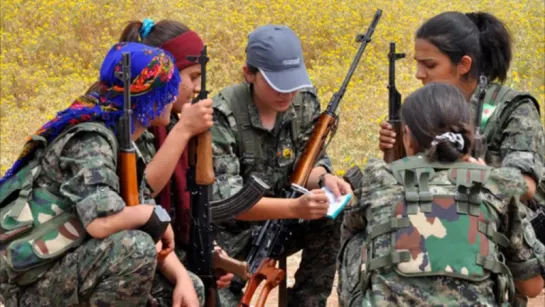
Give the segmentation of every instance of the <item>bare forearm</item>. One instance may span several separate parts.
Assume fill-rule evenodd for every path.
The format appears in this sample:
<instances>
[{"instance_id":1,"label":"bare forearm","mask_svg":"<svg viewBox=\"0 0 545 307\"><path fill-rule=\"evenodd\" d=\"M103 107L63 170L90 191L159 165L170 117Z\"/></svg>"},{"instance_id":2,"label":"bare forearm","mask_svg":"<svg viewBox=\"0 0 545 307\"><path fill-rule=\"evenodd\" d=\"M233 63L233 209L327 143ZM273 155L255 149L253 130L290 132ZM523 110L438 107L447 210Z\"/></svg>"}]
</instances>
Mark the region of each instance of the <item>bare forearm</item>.
<instances>
[{"instance_id":1,"label":"bare forearm","mask_svg":"<svg viewBox=\"0 0 545 307\"><path fill-rule=\"evenodd\" d=\"M126 230L137 229L143 226L149 219L152 213L154 206L150 205L139 205L135 206L126 207L121 211L117 213L104 217L97 218L87 225L86 230L92 237L100 239L121 231Z\"/></svg>"},{"instance_id":2,"label":"bare forearm","mask_svg":"<svg viewBox=\"0 0 545 307\"><path fill-rule=\"evenodd\" d=\"M236 217L237 220L256 221L260 220L277 219L288 219L297 218L294 211L293 212L293 207L296 203L296 199L274 198L264 197L250 209Z\"/></svg>"},{"instance_id":3,"label":"bare forearm","mask_svg":"<svg viewBox=\"0 0 545 307\"><path fill-rule=\"evenodd\" d=\"M183 265L179 260L174 252L172 252L161 262L158 264L158 268L165 278L167 278L172 285L176 285L178 281L184 280L185 278L189 279L189 275L186 269Z\"/></svg>"},{"instance_id":4,"label":"bare forearm","mask_svg":"<svg viewBox=\"0 0 545 307\"><path fill-rule=\"evenodd\" d=\"M533 198L535 194L536 190L536 183L532 177L525 175L523 175L523 177L526 182L528 188L525 194L521 195L520 199L523 200L529 200Z\"/></svg>"},{"instance_id":5,"label":"bare forearm","mask_svg":"<svg viewBox=\"0 0 545 307\"><path fill-rule=\"evenodd\" d=\"M527 280L516 280L514 281L516 289L524 295L533 298L540 294L542 291L544 286L544 282L543 278L539 275Z\"/></svg>"},{"instance_id":6,"label":"bare forearm","mask_svg":"<svg viewBox=\"0 0 545 307\"><path fill-rule=\"evenodd\" d=\"M173 129L168 135L163 144L159 149L154 157L146 167L145 171L147 180L154 192L152 196L155 197L165 186L169 181L180 158L190 138L188 134L177 129Z\"/></svg>"}]
</instances>

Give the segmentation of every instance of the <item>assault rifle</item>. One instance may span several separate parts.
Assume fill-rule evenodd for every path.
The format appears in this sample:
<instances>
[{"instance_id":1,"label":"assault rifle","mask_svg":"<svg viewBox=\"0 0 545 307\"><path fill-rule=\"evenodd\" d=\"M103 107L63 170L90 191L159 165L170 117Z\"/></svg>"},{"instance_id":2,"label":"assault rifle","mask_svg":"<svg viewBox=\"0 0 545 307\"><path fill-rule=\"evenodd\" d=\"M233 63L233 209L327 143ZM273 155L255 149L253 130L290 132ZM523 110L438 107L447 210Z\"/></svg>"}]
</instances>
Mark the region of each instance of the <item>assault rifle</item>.
<instances>
[{"instance_id":1,"label":"assault rifle","mask_svg":"<svg viewBox=\"0 0 545 307\"><path fill-rule=\"evenodd\" d=\"M117 172L120 179L120 193L127 206L135 206L140 204L137 180L136 151L131 140L131 124L132 116L130 87L131 85L131 59L129 53L123 53L122 63L122 67L121 71L115 72L115 77L123 81L124 85L124 93L123 114L119 122L119 148ZM161 250L158 255L160 259L166 257L172 250ZM148 306L154 306L157 304L156 300L150 295L148 297Z\"/></svg>"},{"instance_id":2,"label":"assault rifle","mask_svg":"<svg viewBox=\"0 0 545 307\"><path fill-rule=\"evenodd\" d=\"M190 250L188 254L188 259L193 271L201 278L205 287L205 306L219 306L217 294L216 277L213 270L217 268L234 273L244 279L248 279L248 265L231 258L220 251L214 252L212 228L211 223L231 218L246 210L258 202L269 187L262 181L253 176L248 184L239 192L226 200L210 201L212 197L212 188L215 178L212 161L212 141L210 131L206 131L192 138L188 145L188 155L187 186L190 193L191 214L190 235ZM207 53L207 46L204 46L199 56L188 56L187 59L201 65L201 89L198 95L191 103L195 103L208 97L208 92L206 88L206 65L209 60Z\"/></svg>"},{"instance_id":3,"label":"assault rifle","mask_svg":"<svg viewBox=\"0 0 545 307\"><path fill-rule=\"evenodd\" d=\"M132 116L130 87L131 83L131 59L129 53L123 53L122 66L122 70L115 72L115 77L124 82L124 100L123 113L119 123L119 144L118 167L118 172L120 179L120 189L121 195L127 206L134 206L139 204L136 165L136 151L131 141L131 120Z\"/></svg>"},{"instance_id":4,"label":"assault rifle","mask_svg":"<svg viewBox=\"0 0 545 307\"><path fill-rule=\"evenodd\" d=\"M390 42L390 50L388 55L389 61L389 74L388 91L389 105L388 122L392 127L396 134L394 147L384 151L384 162L390 163L403 157L406 156L403 144L403 131L400 117L401 101L401 95L397 90L395 83L395 61L405 57L405 53L396 53L395 46L395 42Z\"/></svg>"},{"instance_id":5,"label":"assault rifle","mask_svg":"<svg viewBox=\"0 0 545 307\"><path fill-rule=\"evenodd\" d=\"M263 290L259 297L256 307L263 307L270 291L283 282L279 303L282 305L286 303L286 289L285 271L286 267L285 258L280 259L280 268L276 268L277 259L279 259L284 251L284 245L291 238L291 233L287 226L293 221L287 220L268 220L254 234L254 238L250 252L246 260L250 267L251 278L239 305L241 307L249 307L253 295L262 280L266 280ZM306 185L311 171L316 163L319 156L325 149L324 144L329 134L334 135L338 125L338 117L336 111L346 91L349 82L368 42L372 41L371 37L382 14L382 10L378 9L366 34L357 35L356 42L362 43L350 68L340 88L333 96L326 109L320 116L301 156L290 179L291 183L302 186ZM243 287L242 283L233 279L232 286L233 291L241 291ZM301 195L297 192L291 189L286 192L285 198L295 198Z\"/></svg>"},{"instance_id":6,"label":"assault rifle","mask_svg":"<svg viewBox=\"0 0 545 307\"><path fill-rule=\"evenodd\" d=\"M118 168L118 174L120 178L120 189L121 195L127 206L135 206L140 204L137 180L136 150L131 140L132 111L131 106L131 95L130 91L131 81L131 59L129 53L123 53L122 63L122 67L121 71L115 72L115 77L124 82L124 100L123 113L119 123L119 145ZM172 250L161 250L157 256L161 259L166 257Z\"/></svg>"}]
</instances>

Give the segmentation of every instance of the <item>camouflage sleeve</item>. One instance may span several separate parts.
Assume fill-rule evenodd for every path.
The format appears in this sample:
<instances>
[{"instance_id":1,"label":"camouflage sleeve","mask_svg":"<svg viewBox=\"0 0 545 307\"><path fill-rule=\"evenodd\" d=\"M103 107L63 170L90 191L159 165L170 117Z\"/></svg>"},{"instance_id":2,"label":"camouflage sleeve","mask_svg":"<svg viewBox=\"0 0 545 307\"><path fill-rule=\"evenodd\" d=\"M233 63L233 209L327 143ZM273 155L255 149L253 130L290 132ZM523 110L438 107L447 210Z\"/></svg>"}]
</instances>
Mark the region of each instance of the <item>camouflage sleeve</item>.
<instances>
[{"instance_id":1,"label":"camouflage sleeve","mask_svg":"<svg viewBox=\"0 0 545 307\"><path fill-rule=\"evenodd\" d=\"M542 177L544 168L545 146L545 133L538 113L535 108L533 102L528 99L527 102L523 103L519 106L511 113L506 122L503 129L501 146L502 166L518 168L525 174L530 175L538 184Z\"/></svg>"},{"instance_id":2,"label":"camouflage sleeve","mask_svg":"<svg viewBox=\"0 0 545 307\"><path fill-rule=\"evenodd\" d=\"M302 153L307 142L311 136L315 125L321 113L319 100L315 95L308 92L303 92L304 97L303 116L304 120L307 124L303 128L301 134L298 139L298 144L299 148L297 150L298 153ZM315 167L321 166L325 168L328 173L333 173L332 163L330 159L324 150L318 157Z\"/></svg>"},{"instance_id":3,"label":"camouflage sleeve","mask_svg":"<svg viewBox=\"0 0 545 307\"><path fill-rule=\"evenodd\" d=\"M545 262L543 249L541 244L536 239L534 230L527 219L524 211L526 207L519 200L521 194L525 192L527 188L526 182L523 178L520 170L515 168L496 168L491 170L489 179L484 188L490 193L485 193L485 197L492 197L491 202L497 202L499 199L503 201L503 205L500 210L504 216L503 223L500 228L509 240L509 246L502 250L506 259L506 264L509 268L515 280L526 280L536 276L543 272Z\"/></svg>"},{"instance_id":4,"label":"camouflage sleeve","mask_svg":"<svg viewBox=\"0 0 545 307\"><path fill-rule=\"evenodd\" d=\"M240 164L236 149L236 140L234 128L236 125L234 118L231 114L227 115L214 108L214 123L211 129L213 158L213 166L216 179L213 185L213 200L225 199L237 193L243 187L243 179L240 173Z\"/></svg>"},{"instance_id":5,"label":"camouflage sleeve","mask_svg":"<svg viewBox=\"0 0 545 307\"><path fill-rule=\"evenodd\" d=\"M375 202L380 201L386 201L385 197L391 197L395 192L397 182L393 176L389 167L383 160L377 159L370 159L363 172L363 176L360 188L356 189L355 194L359 196L355 204L348 208L345 208L343 221L341 231L341 243L348 239L356 233L364 230L366 225L365 214L366 210ZM400 193L404 187L398 186Z\"/></svg>"},{"instance_id":6,"label":"camouflage sleeve","mask_svg":"<svg viewBox=\"0 0 545 307\"><path fill-rule=\"evenodd\" d=\"M119 179L116 173L115 157L111 146L106 139L94 132L83 133L67 142L60 156L59 164L63 173L63 178L60 189L61 193L75 203L77 212L82 222L85 227L97 217L103 217L120 211L125 207L125 203L118 193L119 189Z\"/></svg>"},{"instance_id":7,"label":"camouflage sleeve","mask_svg":"<svg viewBox=\"0 0 545 307\"><path fill-rule=\"evenodd\" d=\"M508 167L503 167L501 168L495 168L491 170L490 176L487 182L484 186L484 188L493 194L496 198L507 200L511 197L519 197L526 192L527 188L527 184L522 175L520 169L516 168Z\"/></svg>"},{"instance_id":8,"label":"camouflage sleeve","mask_svg":"<svg viewBox=\"0 0 545 307\"><path fill-rule=\"evenodd\" d=\"M139 158L142 158L143 160L146 164L150 162L156 153L154 141L154 136L149 130L145 130L142 134L135 142L136 145L138 150Z\"/></svg>"},{"instance_id":9,"label":"camouflage sleeve","mask_svg":"<svg viewBox=\"0 0 545 307\"><path fill-rule=\"evenodd\" d=\"M545 249L537 239L533 228L523 212L525 206L521 204L518 197L512 197L507 210L507 223L508 232L509 246L503 250L506 259L505 263L509 268L515 280L527 280L539 275L545 276Z\"/></svg>"}]
</instances>

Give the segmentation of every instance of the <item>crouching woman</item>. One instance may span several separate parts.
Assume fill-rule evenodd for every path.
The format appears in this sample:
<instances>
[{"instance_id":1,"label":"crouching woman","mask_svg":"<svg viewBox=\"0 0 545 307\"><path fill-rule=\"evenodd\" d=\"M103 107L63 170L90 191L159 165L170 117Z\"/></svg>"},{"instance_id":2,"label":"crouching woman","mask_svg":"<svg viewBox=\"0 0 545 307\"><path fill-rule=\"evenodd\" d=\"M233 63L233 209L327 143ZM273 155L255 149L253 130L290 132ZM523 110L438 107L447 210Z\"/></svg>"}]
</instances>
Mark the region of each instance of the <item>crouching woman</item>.
<instances>
[{"instance_id":1,"label":"crouching woman","mask_svg":"<svg viewBox=\"0 0 545 307\"><path fill-rule=\"evenodd\" d=\"M407 97L402 107L403 141L408 157L387 164L381 160L370 161L365 169L361 187L355 191L359 200L356 205L346 210L342 227L342 248L339 257L339 295L342 306L484 306L495 306L511 303L516 290L529 297L537 296L543 287L545 261L543 251L536 247L535 233L522 212L519 197L529 189L519 169L513 168L492 168L479 163L469 155L474 142L469 107L459 89L446 84L430 83Z\"/></svg>"},{"instance_id":2,"label":"crouching woman","mask_svg":"<svg viewBox=\"0 0 545 307\"><path fill-rule=\"evenodd\" d=\"M117 173L119 120L123 114L124 84L114 73L121 71L123 53L129 53L131 60L132 127L131 140L135 140L150 126L163 126L169 123L170 109L177 96L180 77L172 57L161 49L137 43L119 43L110 49L101 66L99 84L86 94L79 97L67 108L43 126L29 139L17 161L0 181L0 265L0 299L6 306L66 306L79 305L102 306L146 306L156 269L170 279L178 281L175 301L191 306L198 306L198 301L187 272L172 253L158 264L157 249L162 248L172 249L174 245L173 233L170 225L162 224L164 230L157 245L152 238L151 226L161 224L161 219L147 187L139 187L139 202L144 205L127 206L120 195L120 180Z\"/></svg>"}]
</instances>

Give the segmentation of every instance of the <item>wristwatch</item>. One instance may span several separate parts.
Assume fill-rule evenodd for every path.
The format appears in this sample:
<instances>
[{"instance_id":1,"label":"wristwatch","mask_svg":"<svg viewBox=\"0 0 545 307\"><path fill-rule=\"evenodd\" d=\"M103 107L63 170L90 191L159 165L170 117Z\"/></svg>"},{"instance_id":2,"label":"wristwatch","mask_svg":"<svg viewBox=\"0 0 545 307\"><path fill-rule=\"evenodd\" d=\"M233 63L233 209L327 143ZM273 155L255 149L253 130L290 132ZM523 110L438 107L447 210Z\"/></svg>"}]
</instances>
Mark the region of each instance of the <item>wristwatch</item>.
<instances>
[{"instance_id":1,"label":"wristwatch","mask_svg":"<svg viewBox=\"0 0 545 307\"><path fill-rule=\"evenodd\" d=\"M171 221L170 215L167 212L162 206L156 205L149 219L140 229L140 230L145 232L149 234L152 238L156 244L160 239L166 230Z\"/></svg>"},{"instance_id":2,"label":"wristwatch","mask_svg":"<svg viewBox=\"0 0 545 307\"><path fill-rule=\"evenodd\" d=\"M321 189L324 185L323 181L325 176L326 175L330 173L324 172L326 173L322 173L318 178L318 184Z\"/></svg>"}]
</instances>

